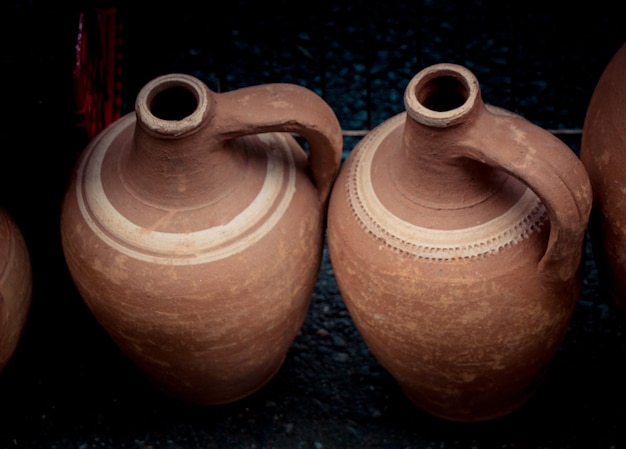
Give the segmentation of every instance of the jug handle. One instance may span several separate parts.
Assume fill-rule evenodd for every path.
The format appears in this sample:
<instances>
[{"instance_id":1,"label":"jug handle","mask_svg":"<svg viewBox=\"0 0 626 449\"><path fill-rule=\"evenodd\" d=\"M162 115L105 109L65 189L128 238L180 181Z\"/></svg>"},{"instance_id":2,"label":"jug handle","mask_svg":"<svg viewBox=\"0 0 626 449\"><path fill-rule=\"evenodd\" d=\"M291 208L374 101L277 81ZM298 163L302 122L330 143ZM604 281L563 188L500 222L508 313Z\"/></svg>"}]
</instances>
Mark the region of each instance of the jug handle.
<instances>
[{"instance_id":1,"label":"jug handle","mask_svg":"<svg viewBox=\"0 0 626 449\"><path fill-rule=\"evenodd\" d=\"M309 145L309 163L313 180L318 191L321 204L326 205L341 162L343 141L342 131L338 120L333 110L322 98L312 91L301 86L285 83L271 83L243 88L232 91L214 94L216 112L213 124L216 134L222 138L228 139L241 136L269 132L285 132L297 134L305 139Z\"/></svg>"},{"instance_id":2,"label":"jug handle","mask_svg":"<svg viewBox=\"0 0 626 449\"><path fill-rule=\"evenodd\" d=\"M550 233L546 250L538 264L539 272L549 276L551 272L558 278L566 280L578 269L580 257L572 257L581 247L586 230L592 204L592 192L589 179L582 163L575 153L553 134L533 124L520 116L498 108L485 105L478 117L476 125L469 134L469 140L463 145L462 156L468 157L504 171L518 179L529 187L542 201L547 209L550 222ZM498 142L508 142L501 146ZM490 132L480 131L486 129Z\"/></svg>"}]
</instances>

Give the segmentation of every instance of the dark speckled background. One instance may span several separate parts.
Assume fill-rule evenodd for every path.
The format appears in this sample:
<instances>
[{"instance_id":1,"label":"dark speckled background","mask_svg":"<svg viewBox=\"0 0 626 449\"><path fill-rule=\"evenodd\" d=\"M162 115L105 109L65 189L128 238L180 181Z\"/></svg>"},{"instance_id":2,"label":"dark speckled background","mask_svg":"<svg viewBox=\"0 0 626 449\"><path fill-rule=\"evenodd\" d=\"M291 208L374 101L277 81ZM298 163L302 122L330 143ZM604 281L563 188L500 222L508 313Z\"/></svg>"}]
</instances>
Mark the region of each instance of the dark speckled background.
<instances>
[{"instance_id":1,"label":"dark speckled background","mask_svg":"<svg viewBox=\"0 0 626 449\"><path fill-rule=\"evenodd\" d=\"M264 389L244 400L222 407L198 407L167 398L147 384L139 372L121 355L81 302L67 274L60 245L58 219L61 200L72 166L86 142L74 111L72 70L79 12L99 4L78 1L12 0L1 5L3 105L0 201L19 223L31 251L35 281L32 312L24 338L4 372L0 374L0 449L21 448L91 449L294 448L537 449L626 449L626 355L621 351L622 327L597 275L589 244L586 251L583 290L568 334L549 371L545 385L530 402L504 419L478 424L455 424L429 416L412 405L367 351L342 302L327 257L323 265L308 317L280 372ZM345 131L366 131L403 109L404 86L420 69L438 62L462 63L477 75L485 101L519 113L539 126L555 131L577 153L587 104L601 72L626 38L620 2L603 1L558 4L546 1L364 1L308 2L231 0L219 3L180 1L163 4L145 1L116 3L123 26L123 107L130 112L138 90L156 75L178 71L196 75L216 91L269 82L293 82L307 87L322 95L335 111ZM346 155L359 137L345 137Z\"/></svg>"}]
</instances>

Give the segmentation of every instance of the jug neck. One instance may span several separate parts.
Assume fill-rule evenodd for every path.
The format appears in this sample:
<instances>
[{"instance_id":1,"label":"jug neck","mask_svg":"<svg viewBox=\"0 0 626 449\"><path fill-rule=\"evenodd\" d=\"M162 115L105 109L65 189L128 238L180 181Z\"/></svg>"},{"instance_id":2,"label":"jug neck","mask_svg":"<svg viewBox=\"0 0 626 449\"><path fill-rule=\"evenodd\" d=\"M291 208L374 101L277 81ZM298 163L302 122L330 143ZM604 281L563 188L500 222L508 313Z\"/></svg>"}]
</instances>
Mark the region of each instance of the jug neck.
<instances>
[{"instance_id":1,"label":"jug neck","mask_svg":"<svg viewBox=\"0 0 626 449\"><path fill-rule=\"evenodd\" d=\"M506 174L480 162L461 156L465 137L473 132L473 127L482 113L487 111L481 97L478 82L473 74L463 67L450 64L437 64L422 71L411 80L405 92L406 119L392 167L392 176L398 188L406 197L419 204L438 209L457 209L471 206L484 201L497 191L506 178Z\"/></svg>"},{"instance_id":2,"label":"jug neck","mask_svg":"<svg viewBox=\"0 0 626 449\"><path fill-rule=\"evenodd\" d=\"M155 79L144 86L136 98L135 110L137 121L131 148L123 159L126 186L137 196L148 201L152 198L158 198L159 203L174 208L192 207L218 199L231 190L243 156L227 148L222 141L212 135L211 121L215 113L215 103L212 93L201 81L190 76L179 74L170 74Z\"/></svg>"}]
</instances>

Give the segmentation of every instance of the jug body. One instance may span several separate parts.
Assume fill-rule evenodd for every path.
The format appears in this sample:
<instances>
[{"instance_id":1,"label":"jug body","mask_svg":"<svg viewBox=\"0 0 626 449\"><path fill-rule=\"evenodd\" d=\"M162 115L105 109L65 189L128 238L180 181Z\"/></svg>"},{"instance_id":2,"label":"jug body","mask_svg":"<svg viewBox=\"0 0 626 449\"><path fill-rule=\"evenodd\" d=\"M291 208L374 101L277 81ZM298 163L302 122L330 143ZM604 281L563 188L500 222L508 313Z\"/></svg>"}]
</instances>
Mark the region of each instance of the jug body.
<instances>
[{"instance_id":1,"label":"jug body","mask_svg":"<svg viewBox=\"0 0 626 449\"><path fill-rule=\"evenodd\" d=\"M0 359L0 372L3 370L12 357L24 333L32 301L32 270L29 252L23 236L17 224L11 215L4 209L0 209Z\"/></svg>"},{"instance_id":2,"label":"jug body","mask_svg":"<svg viewBox=\"0 0 626 449\"><path fill-rule=\"evenodd\" d=\"M437 64L422 71L408 84L405 95L406 112L391 118L369 133L348 156L334 185L329 206L328 233L329 254L342 297L371 353L393 375L409 398L430 413L454 421L479 421L497 418L515 410L533 395L567 330L580 288L579 265L591 200L589 182L580 161L560 140L513 113L482 103L477 80L466 68L452 64Z\"/></svg>"},{"instance_id":3,"label":"jug body","mask_svg":"<svg viewBox=\"0 0 626 449\"><path fill-rule=\"evenodd\" d=\"M135 113L124 116L93 140L78 162L65 197L61 217L62 242L67 263L78 290L94 315L126 355L135 362L158 387L176 398L203 404L225 404L247 396L265 385L279 369L304 319L321 262L327 197L341 157L341 130L333 113L323 100L304 88L290 85L257 86L221 94L212 93L201 81L187 75L173 74L153 79L138 95ZM311 142L310 157L291 134L298 133ZM301 101L311 106L303 112L297 112Z\"/></svg>"},{"instance_id":4,"label":"jug body","mask_svg":"<svg viewBox=\"0 0 626 449\"><path fill-rule=\"evenodd\" d=\"M602 74L591 97L585 119L581 144L581 159L588 173L593 187L594 203L590 224L590 233L602 283L606 286L611 299L621 313L622 318L626 317L626 44L624 44L613 57Z\"/></svg>"}]
</instances>

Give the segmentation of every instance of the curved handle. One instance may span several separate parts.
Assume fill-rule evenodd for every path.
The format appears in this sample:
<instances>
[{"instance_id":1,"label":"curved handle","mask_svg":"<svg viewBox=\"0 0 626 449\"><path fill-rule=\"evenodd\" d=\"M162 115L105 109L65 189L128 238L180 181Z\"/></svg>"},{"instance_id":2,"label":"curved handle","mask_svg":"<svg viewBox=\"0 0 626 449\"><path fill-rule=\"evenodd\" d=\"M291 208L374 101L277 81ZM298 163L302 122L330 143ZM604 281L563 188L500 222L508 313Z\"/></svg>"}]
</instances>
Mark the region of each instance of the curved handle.
<instances>
[{"instance_id":1,"label":"curved handle","mask_svg":"<svg viewBox=\"0 0 626 449\"><path fill-rule=\"evenodd\" d=\"M314 182L318 190L321 203L326 204L341 162L343 139L341 127L335 114L328 104L320 97L309 89L296 85L281 83L274 83L243 88L234 91L214 94L216 113L213 119L215 133L224 138L234 138L239 136L269 132L290 132L302 136L309 144L309 161Z\"/></svg>"},{"instance_id":2,"label":"curved handle","mask_svg":"<svg viewBox=\"0 0 626 449\"><path fill-rule=\"evenodd\" d=\"M550 234L546 251L539 263L539 270L545 274L553 272L559 279L567 279L578 267L580 258L571 256L580 251L586 230L592 204L592 192L589 178L579 158L556 136L521 117L498 108L484 106L477 111L476 125L465 135L469 139L464 142L461 156L465 156L502 170L519 179L537 194L547 208L550 221ZM499 142L508 142L501 146ZM480 131L486 129L490 132Z\"/></svg>"}]
</instances>

